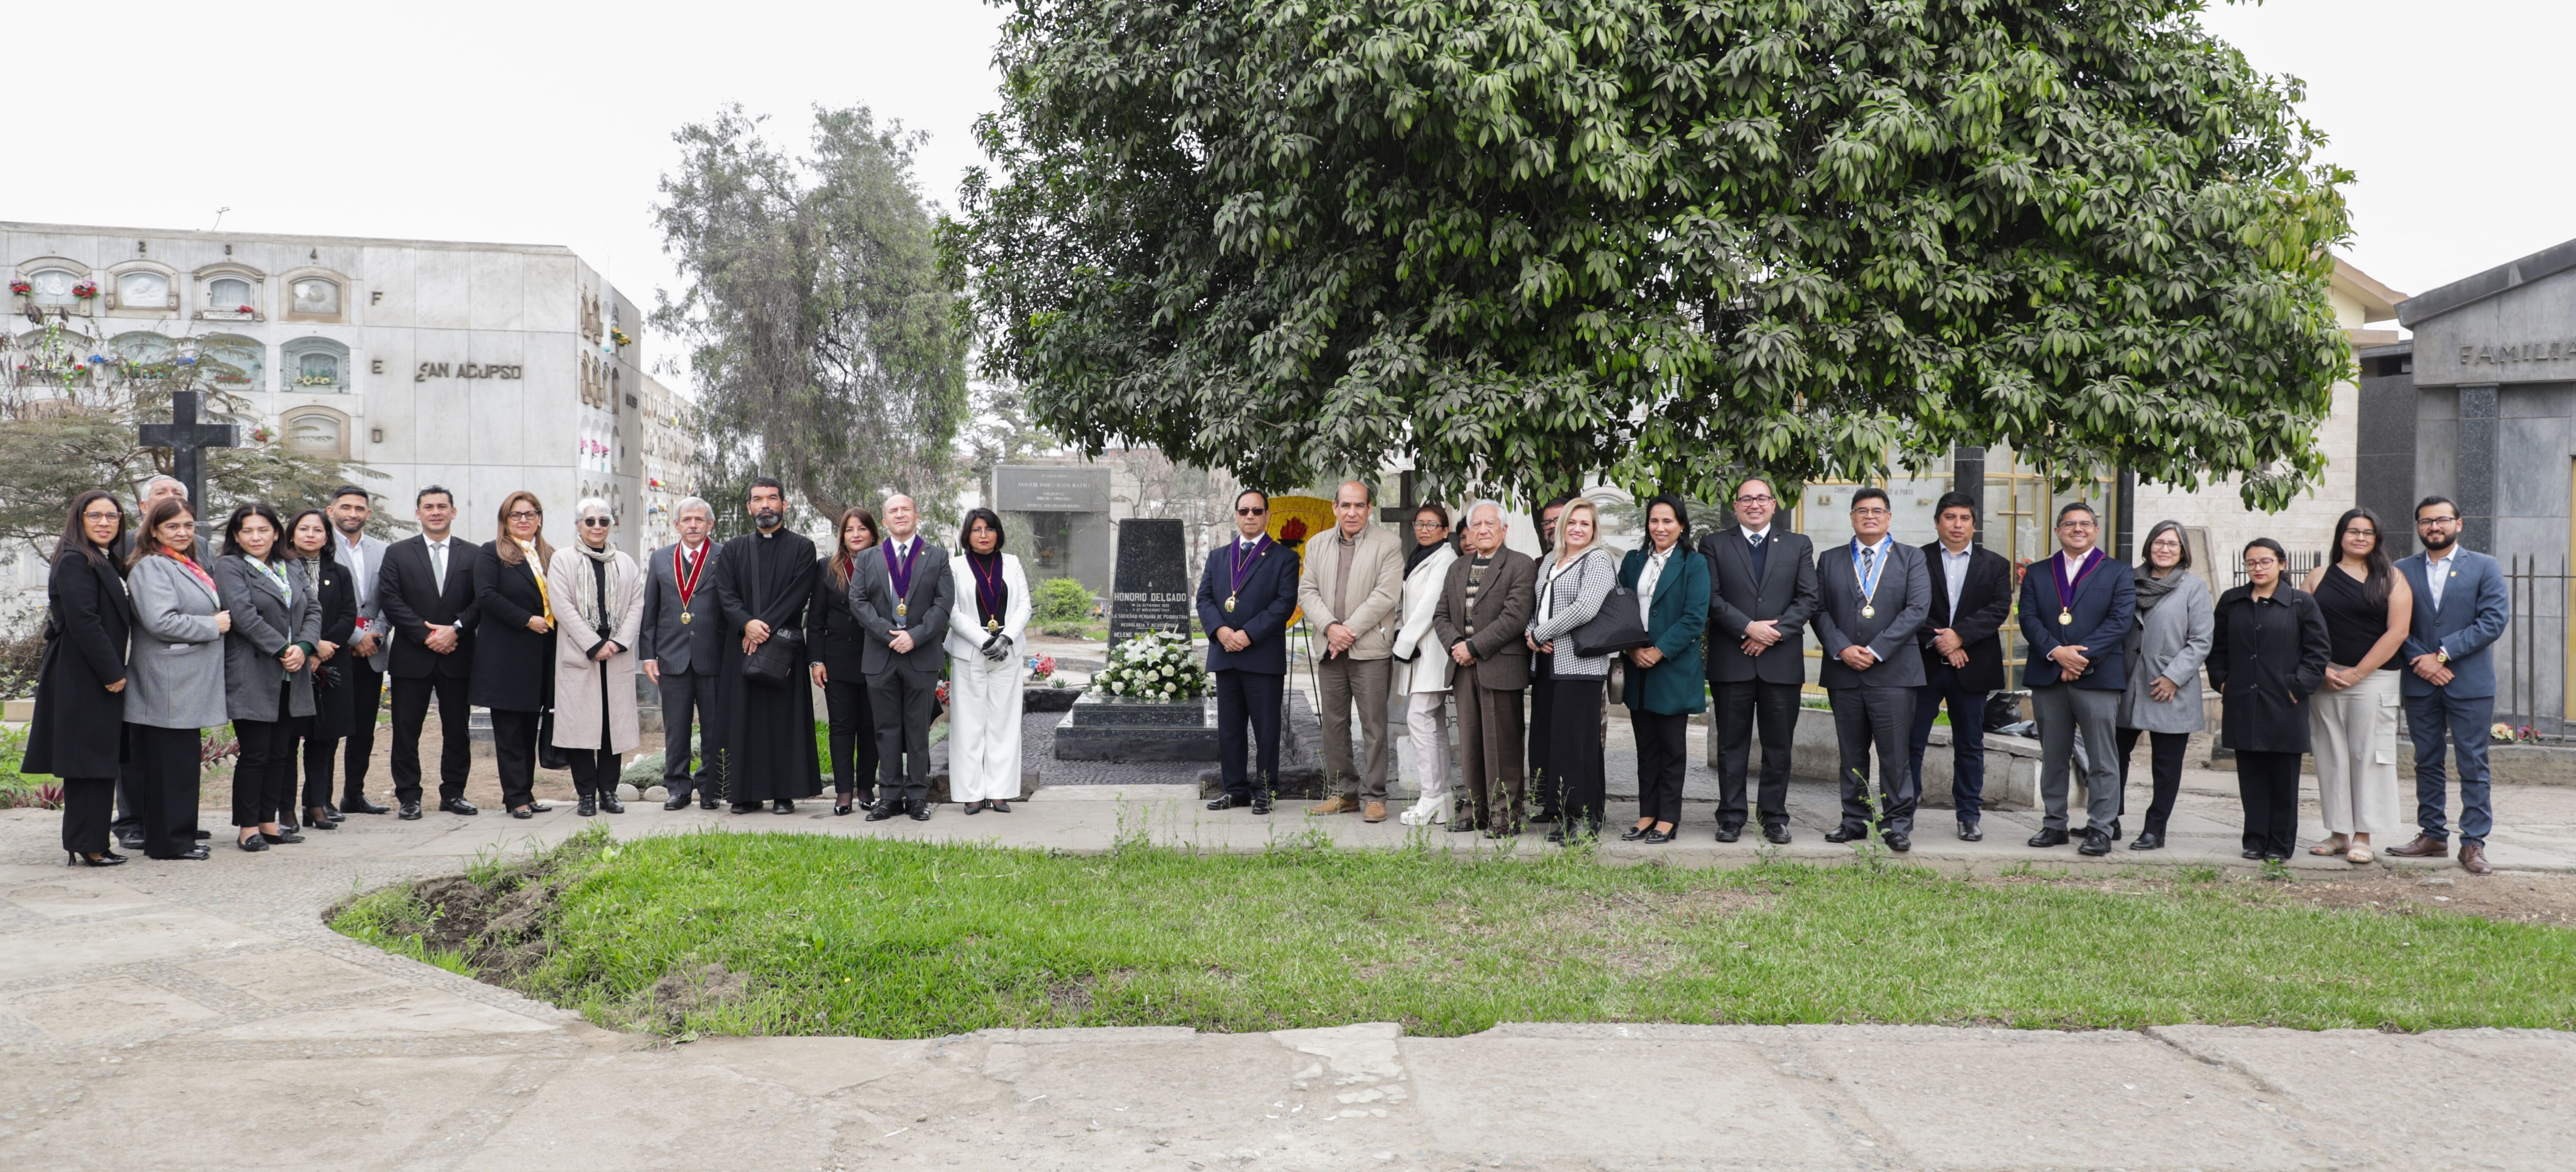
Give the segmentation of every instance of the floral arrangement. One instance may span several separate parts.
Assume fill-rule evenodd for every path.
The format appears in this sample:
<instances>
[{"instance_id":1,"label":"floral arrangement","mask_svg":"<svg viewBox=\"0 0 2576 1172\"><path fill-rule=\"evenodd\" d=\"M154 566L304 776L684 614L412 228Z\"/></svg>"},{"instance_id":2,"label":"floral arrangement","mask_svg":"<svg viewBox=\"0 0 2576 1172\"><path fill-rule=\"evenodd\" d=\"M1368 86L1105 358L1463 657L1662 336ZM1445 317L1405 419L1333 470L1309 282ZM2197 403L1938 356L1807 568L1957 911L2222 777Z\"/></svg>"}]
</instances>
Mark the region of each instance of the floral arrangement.
<instances>
[{"instance_id":1,"label":"floral arrangement","mask_svg":"<svg viewBox=\"0 0 2576 1172\"><path fill-rule=\"evenodd\" d=\"M84 281L74 284L70 292L75 298L86 301L98 297L101 288L94 282Z\"/></svg>"},{"instance_id":2,"label":"floral arrangement","mask_svg":"<svg viewBox=\"0 0 2576 1172\"><path fill-rule=\"evenodd\" d=\"M236 312L241 314L248 315L256 313L254 309L251 305L243 304L236 307Z\"/></svg>"},{"instance_id":3,"label":"floral arrangement","mask_svg":"<svg viewBox=\"0 0 2576 1172\"><path fill-rule=\"evenodd\" d=\"M612 329L609 334L614 344L621 347L632 344L632 338L620 329Z\"/></svg>"},{"instance_id":4,"label":"floral arrangement","mask_svg":"<svg viewBox=\"0 0 2576 1172\"><path fill-rule=\"evenodd\" d=\"M1026 665L1031 673L1031 678L1037 680L1050 680L1058 667L1052 656L1041 654L1026 658Z\"/></svg>"},{"instance_id":5,"label":"floral arrangement","mask_svg":"<svg viewBox=\"0 0 2576 1172\"><path fill-rule=\"evenodd\" d=\"M23 279L11 281L9 288L12 294L23 296L33 295L33 287L31 282Z\"/></svg>"},{"instance_id":6,"label":"floral arrangement","mask_svg":"<svg viewBox=\"0 0 2576 1172\"><path fill-rule=\"evenodd\" d=\"M2490 729L2491 744L2512 744L2530 741L2538 735L2531 726L2515 727L2505 722L2496 722Z\"/></svg>"},{"instance_id":7,"label":"floral arrangement","mask_svg":"<svg viewBox=\"0 0 2576 1172\"><path fill-rule=\"evenodd\" d=\"M1202 698L1211 692L1210 677L1202 665L1193 641L1178 632L1158 631L1130 637L1113 652L1105 669L1093 677L1093 683L1113 696L1141 700L1178 701Z\"/></svg>"},{"instance_id":8,"label":"floral arrangement","mask_svg":"<svg viewBox=\"0 0 2576 1172\"><path fill-rule=\"evenodd\" d=\"M294 385L301 386L321 386L325 387L337 385L338 379L336 375L324 374L304 374L297 377L294 381Z\"/></svg>"}]
</instances>

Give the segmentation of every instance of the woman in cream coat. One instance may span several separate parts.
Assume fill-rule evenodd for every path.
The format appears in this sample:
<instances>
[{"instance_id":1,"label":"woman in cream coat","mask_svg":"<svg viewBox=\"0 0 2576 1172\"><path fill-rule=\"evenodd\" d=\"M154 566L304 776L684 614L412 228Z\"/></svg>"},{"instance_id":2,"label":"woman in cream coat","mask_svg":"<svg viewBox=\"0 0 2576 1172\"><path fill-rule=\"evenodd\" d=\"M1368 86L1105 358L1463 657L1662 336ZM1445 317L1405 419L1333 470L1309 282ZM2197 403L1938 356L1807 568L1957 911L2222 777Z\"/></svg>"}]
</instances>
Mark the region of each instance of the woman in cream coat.
<instances>
[{"instance_id":1,"label":"woman in cream coat","mask_svg":"<svg viewBox=\"0 0 2576 1172\"><path fill-rule=\"evenodd\" d=\"M1399 821L1408 826L1446 822L1449 802L1444 705L1451 687L1453 660L1440 640L1433 621L1448 572L1458 555L1449 538L1451 524L1443 507L1424 503L1415 513L1412 536L1416 544L1408 551L1398 629L1392 653L1400 664L1393 688L1407 697L1406 732L1414 754L1420 794L1414 807L1399 814Z\"/></svg>"},{"instance_id":2,"label":"woman in cream coat","mask_svg":"<svg viewBox=\"0 0 2576 1172\"><path fill-rule=\"evenodd\" d=\"M547 566L547 587L556 617L553 744L566 750L577 791L579 816L624 812L617 793L620 757L640 742L636 684L643 601L640 571L631 557L608 544L615 520L606 501L587 497L576 506L578 541L555 551Z\"/></svg>"},{"instance_id":3,"label":"woman in cream coat","mask_svg":"<svg viewBox=\"0 0 2576 1172\"><path fill-rule=\"evenodd\" d=\"M1031 608L1027 579L1018 559L1003 552L1004 536L1000 517L988 508L970 510L960 536L961 553L952 555L949 570L959 594L950 611L946 649L951 658L949 759L950 795L970 815L983 811L1010 812L1010 801L1020 796L1022 781L1022 655Z\"/></svg>"}]
</instances>

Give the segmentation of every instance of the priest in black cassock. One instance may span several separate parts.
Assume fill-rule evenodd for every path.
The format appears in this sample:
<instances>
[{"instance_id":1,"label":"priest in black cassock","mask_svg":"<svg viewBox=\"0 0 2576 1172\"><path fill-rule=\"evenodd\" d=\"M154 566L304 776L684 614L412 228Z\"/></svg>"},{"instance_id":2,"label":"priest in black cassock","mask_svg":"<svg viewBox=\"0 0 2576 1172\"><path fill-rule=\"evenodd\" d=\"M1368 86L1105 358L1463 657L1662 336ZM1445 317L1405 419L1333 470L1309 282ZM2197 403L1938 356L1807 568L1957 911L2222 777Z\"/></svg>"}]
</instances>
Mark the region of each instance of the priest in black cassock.
<instances>
[{"instance_id":1,"label":"priest in black cassock","mask_svg":"<svg viewBox=\"0 0 2576 1172\"><path fill-rule=\"evenodd\" d=\"M766 802L776 814L794 814L794 799L820 796L821 774L815 746L813 705L808 676L809 649L802 646L804 612L818 573L817 549L809 539L784 528L785 504L780 483L772 477L755 478L747 506L758 532L729 540L720 552L711 572L725 628L717 679L720 718L709 740L708 754L734 813L748 813ZM742 665L755 647L774 638L795 643L783 684L769 685L745 677Z\"/></svg>"}]
</instances>

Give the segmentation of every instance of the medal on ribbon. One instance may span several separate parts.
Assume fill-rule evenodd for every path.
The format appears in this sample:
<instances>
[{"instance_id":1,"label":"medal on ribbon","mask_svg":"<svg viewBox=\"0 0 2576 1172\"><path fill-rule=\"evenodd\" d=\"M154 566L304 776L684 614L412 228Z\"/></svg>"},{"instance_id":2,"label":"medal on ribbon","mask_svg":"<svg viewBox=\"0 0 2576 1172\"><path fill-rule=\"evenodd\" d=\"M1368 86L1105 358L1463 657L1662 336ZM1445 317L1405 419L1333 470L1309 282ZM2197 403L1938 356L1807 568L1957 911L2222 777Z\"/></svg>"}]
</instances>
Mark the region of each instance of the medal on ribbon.
<instances>
[{"instance_id":1,"label":"medal on ribbon","mask_svg":"<svg viewBox=\"0 0 2576 1172\"><path fill-rule=\"evenodd\" d=\"M686 557L682 546L674 545L674 574L681 605L680 621L684 626L692 621L693 616L689 609L703 571L708 550L703 544L700 548L699 555L693 567Z\"/></svg>"},{"instance_id":2,"label":"medal on ribbon","mask_svg":"<svg viewBox=\"0 0 2576 1172\"><path fill-rule=\"evenodd\" d=\"M993 568L988 574L980 556L969 554L968 561L977 581L978 596L987 617L985 628L989 634L997 634L1002 630L1001 615L1003 611L1002 586L1000 579L998 554L992 558Z\"/></svg>"},{"instance_id":3,"label":"medal on ribbon","mask_svg":"<svg viewBox=\"0 0 2576 1172\"><path fill-rule=\"evenodd\" d=\"M1235 610L1240 591L1248 574L1249 568L1254 565L1270 545L1270 539L1265 535L1248 548L1237 542L1234 549L1229 593L1223 604L1224 611L1231 613Z\"/></svg>"},{"instance_id":4,"label":"medal on ribbon","mask_svg":"<svg viewBox=\"0 0 2576 1172\"><path fill-rule=\"evenodd\" d=\"M1864 604L1860 612L1864 618L1875 618L1874 595L1886 569L1887 559L1881 558L1875 559L1864 577L1860 568L1864 559L1863 552L1867 548L1855 537L1854 542L1854 562L1855 576Z\"/></svg>"},{"instance_id":5,"label":"medal on ribbon","mask_svg":"<svg viewBox=\"0 0 2576 1172\"><path fill-rule=\"evenodd\" d=\"M2052 572L2052 582L2057 587L2060 606L2060 613L2057 620L2061 626L2071 626L2074 620L2071 610L2072 598L2085 578L2105 561L2108 557L2096 557L2089 561L2070 578L2067 574L2067 559L2062 551L2054 557L2056 564Z\"/></svg>"},{"instance_id":6,"label":"medal on ribbon","mask_svg":"<svg viewBox=\"0 0 2576 1172\"><path fill-rule=\"evenodd\" d=\"M894 543L881 544L880 549L888 570L890 581L896 594L895 616L899 623L908 616L908 596L913 573L918 557L918 536L904 544L913 551L899 556Z\"/></svg>"}]
</instances>

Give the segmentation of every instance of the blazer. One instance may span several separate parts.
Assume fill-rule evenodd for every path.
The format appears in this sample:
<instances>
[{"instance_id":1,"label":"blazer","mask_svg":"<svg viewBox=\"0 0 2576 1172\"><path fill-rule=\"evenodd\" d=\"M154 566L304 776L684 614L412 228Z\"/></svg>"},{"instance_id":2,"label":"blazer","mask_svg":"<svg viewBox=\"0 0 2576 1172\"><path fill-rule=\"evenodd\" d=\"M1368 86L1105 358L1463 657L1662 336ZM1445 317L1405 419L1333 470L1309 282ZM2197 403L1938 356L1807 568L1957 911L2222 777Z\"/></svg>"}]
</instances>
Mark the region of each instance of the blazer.
<instances>
[{"instance_id":1,"label":"blazer","mask_svg":"<svg viewBox=\"0 0 2576 1172\"><path fill-rule=\"evenodd\" d=\"M447 570L443 588L436 581L425 538L416 536L390 544L383 556L377 593L380 607L392 631L388 673L399 678L470 677L475 648L477 593L472 574L479 547L451 534ZM457 643L444 655L429 650L425 642L429 625L457 627Z\"/></svg>"},{"instance_id":2,"label":"blazer","mask_svg":"<svg viewBox=\"0 0 2576 1172\"><path fill-rule=\"evenodd\" d=\"M949 560L950 582L958 584L958 597L948 612L947 652L953 657L982 665L982 649L989 634L979 617L975 593L978 587L967 554L955 554ZM1002 582L1008 598L1004 601L1001 634L1011 641L1015 657L1026 649L1026 629L1032 612L1029 585L1018 557L1004 553L999 555Z\"/></svg>"},{"instance_id":3,"label":"blazer","mask_svg":"<svg viewBox=\"0 0 2576 1172\"><path fill-rule=\"evenodd\" d=\"M559 747L627 753L641 743L636 679L641 669L637 647L643 607L640 568L622 551L608 561L604 599L610 624L604 629L575 603L596 576L595 564L580 548L558 548L547 567L547 581L557 620L553 689L554 714L553 743ZM607 641L621 648L604 663L591 657Z\"/></svg>"},{"instance_id":4,"label":"blazer","mask_svg":"<svg viewBox=\"0 0 2576 1172\"><path fill-rule=\"evenodd\" d=\"M1237 535L1210 551L1196 594L1198 616L1208 638L1207 668L1212 671L1234 670L1281 676L1286 674L1286 626L1296 610L1300 555L1296 551L1272 541L1245 568L1245 576L1232 613L1222 606L1232 587L1233 556L1241 538ZM1229 652L1215 638L1216 631L1229 626L1248 636L1252 643L1242 652Z\"/></svg>"},{"instance_id":5,"label":"blazer","mask_svg":"<svg viewBox=\"0 0 2576 1172\"><path fill-rule=\"evenodd\" d=\"M2250 585L2237 587L2220 596L2215 608L2212 648L2206 667L2212 684L2222 692L2222 745L2237 751L2304 753L2312 748L2307 703L2323 679L2332 648L2322 615L2312 596L2285 583L2277 584L2272 601L2254 599Z\"/></svg>"},{"instance_id":6,"label":"blazer","mask_svg":"<svg viewBox=\"0 0 2576 1172\"><path fill-rule=\"evenodd\" d=\"M348 568L335 561L323 563L316 595L320 614L318 639L339 648L327 663L315 664L312 669L315 703L315 722L310 735L316 739L346 737L353 729L355 702L349 668L355 659L346 649L355 637L358 614L357 592ZM306 568L301 559L290 563L290 571L302 578Z\"/></svg>"},{"instance_id":7,"label":"blazer","mask_svg":"<svg viewBox=\"0 0 2576 1172\"><path fill-rule=\"evenodd\" d=\"M213 615L224 609L219 587L211 588L171 557L155 555L128 570L127 585L136 614L128 656L128 682L123 719L129 724L192 730L220 727L230 720L226 706L224 634L217 629Z\"/></svg>"},{"instance_id":8,"label":"blazer","mask_svg":"<svg viewBox=\"0 0 2576 1172\"><path fill-rule=\"evenodd\" d=\"M2135 583L2132 568L2104 552L2096 569L2085 576L2071 601L2058 598L2057 555L2033 562L2026 568L2020 594L2020 626L2024 636L2024 684L2032 688L2062 683L2060 667L2046 656L2061 646L2085 646L2088 669L2071 683L2078 688L2118 691L2126 689L2128 682L2124 650L2126 637L2134 622ZM2060 623L2061 603L2073 615L2073 623Z\"/></svg>"},{"instance_id":9,"label":"blazer","mask_svg":"<svg viewBox=\"0 0 2576 1172\"><path fill-rule=\"evenodd\" d=\"M719 543L707 541L701 568L687 608L689 622L682 623L678 571L674 564L678 543L656 549L645 558L641 642L637 648L639 661L656 661L658 673L713 675L717 669L723 625L720 603L713 587ZM832 609L846 611L846 602L836 595Z\"/></svg>"},{"instance_id":10,"label":"blazer","mask_svg":"<svg viewBox=\"0 0 2576 1172\"><path fill-rule=\"evenodd\" d=\"M538 576L544 570L532 552L514 566L502 561L498 552L500 539L475 548L469 575L475 590L476 649L468 689L469 703L501 711L538 712L552 706L557 634L554 630L541 634L527 628L529 618L546 614L550 599L539 588Z\"/></svg>"},{"instance_id":11,"label":"blazer","mask_svg":"<svg viewBox=\"0 0 2576 1172\"><path fill-rule=\"evenodd\" d=\"M1505 547L1495 552L1472 608L1467 601L1467 580L1473 568L1473 556L1462 553L1450 565L1435 612L1434 629L1444 655L1463 641L1477 661L1473 666L1457 669L1452 686L1472 679L1474 686L1491 691L1518 691L1530 683L1530 653L1524 639L1535 602L1536 561L1527 555Z\"/></svg>"},{"instance_id":12,"label":"blazer","mask_svg":"<svg viewBox=\"0 0 2576 1172\"><path fill-rule=\"evenodd\" d=\"M828 680L864 684L863 653L868 637L850 603L848 582L835 583L830 568L831 554L818 559L811 600L805 612L804 626L809 662L823 664ZM711 653L701 661L711 673L716 659ZM698 596L701 603L711 599L713 591Z\"/></svg>"},{"instance_id":13,"label":"blazer","mask_svg":"<svg viewBox=\"0 0 2576 1172\"><path fill-rule=\"evenodd\" d=\"M1709 604L1707 678L1712 683L1761 681L1796 686L1805 684L1804 631L1818 605L1815 557L1809 537L1789 531L1776 517L1766 542L1770 547L1760 581L1754 580L1751 550L1739 526L1732 525L1702 538L1698 548L1710 568L1711 596ZM1748 657L1739 648L1749 621L1774 620L1781 638L1758 657Z\"/></svg>"},{"instance_id":14,"label":"blazer","mask_svg":"<svg viewBox=\"0 0 2576 1172\"><path fill-rule=\"evenodd\" d=\"M112 564L100 565L78 549L56 555L48 581L48 618L21 771L72 779L107 779L120 774L125 694L107 691L107 686L129 677L127 656L133 609L122 577Z\"/></svg>"},{"instance_id":15,"label":"blazer","mask_svg":"<svg viewBox=\"0 0 2576 1172\"><path fill-rule=\"evenodd\" d=\"M377 652L367 660L371 670L382 672L388 666L392 642L381 603L382 565L389 543L378 537L362 534L354 556L335 527L329 537L330 551L345 572L353 572L351 590L355 621L351 640L330 640L339 644L354 640L356 631L373 631L378 637ZM363 564L352 565L353 559Z\"/></svg>"},{"instance_id":16,"label":"blazer","mask_svg":"<svg viewBox=\"0 0 2576 1172\"><path fill-rule=\"evenodd\" d=\"M1542 645L1564 638L1567 642L1549 657L1549 670L1558 678L1607 678L1610 659L1608 655L1586 657L1575 654L1568 636L1598 615L1619 575L1608 550L1597 545L1580 555L1550 582L1550 572L1556 562L1553 554L1537 563L1532 614L1527 627L1527 637Z\"/></svg>"},{"instance_id":17,"label":"blazer","mask_svg":"<svg viewBox=\"0 0 2576 1172\"><path fill-rule=\"evenodd\" d=\"M1647 632L1663 658L1654 667L1640 669L1630 662L1623 694L1630 709L1668 715L1704 712L1707 693L1700 650L1711 592L1705 558L1678 543L1659 574L1654 593L1647 604ZM1640 584L1649 553L1643 548L1627 553L1618 575L1618 584L1633 590Z\"/></svg>"},{"instance_id":18,"label":"blazer","mask_svg":"<svg viewBox=\"0 0 2576 1172\"><path fill-rule=\"evenodd\" d=\"M2212 647L2214 619L2210 588L2204 580L2189 571L2177 570L2183 579L2134 625L2124 649L2128 682L2119 707L2118 727L2170 733L2200 732L2206 724L2200 671ZM2175 681L2178 690L2172 702L2154 702L2149 686L2159 677Z\"/></svg>"},{"instance_id":19,"label":"blazer","mask_svg":"<svg viewBox=\"0 0 2576 1172\"><path fill-rule=\"evenodd\" d=\"M209 571L219 587L223 607L231 613L231 629L224 639L225 705L229 720L267 722L314 715L311 654L320 637L321 611L315 592L296 568L285 565L289 593L281 597L272 578L245 555L220 557ZM289 645L301 644L308 652L303 666L290 675L277 658ZM287 696L285 711L280 710L281 689Z\"/></svg>"},{"instance_id":20,"label":"blazer","mask_svg":"<svg viewBox=\"0 0 2576 1172\"><path fill-rule=\"evenodd\" d=\"M1949 660L1934 649L1935 632L1945 628L1957 632L1967 657L1967 665L1957 670L1957 682L1965 689L1988 692L2004 689L2008 682L1999 630L2010 617L2014 596L2011 563L2001 555L1980 546L1971 545L1970 560L1959 598L1959 614L1952 615L1943 546L1937 541L1921 546L1930 591L1929 610L1919 637L1927 677L1937 667L1946 667Z\"/></svg>"},{"instance_id":21,"label":"blazer","mask_svg":"<svg viewBox=\"0 0 2576 1172\"><path fill-rule=\"evenodd\" d=\"M1390 654L1402 664L1391 689L1401 694L1441 693L1449 690L1455 664L1439 637L1434 622L1451 564L1458 560L1457 550L1445 541L1413 567L1404 579L1398 626Z\"/></svg>"},{"instance_id":22,"label":"blazer","mask_svg":"<svg viewBox=\"0 0 2576 1172\"><path fill-rule=\"evenodd\" d=\"M1819 604L1811 620L1824 655L1817 682L1825 688L1885 686L1917 687L1926 683L1923 657L1913 651L1922 624L1930 611L1930 586L1922 549L1887 539L1887 563L1879 572L1876 592L1865 600L1860 591L1854 547L1848 540L1822 551L1816 564ZM1854 670L1838 658L1843 649L1857 645L1866 646L1878 659L1865 671ZM1875 615L1862 614L1865 605L1875 609Z\"/></svg>"},{"instance_id":23,"label":"blazer","mask_svg":"<svg viewBox=\"0 0 2576 1172\"><path fill-rule=\"evenodd\" d=\"M1338 526L1307 538L1297 592L1298 604L1306 615L1312 653L1321 662L1327 650L1325 628L1338 621L1358 636L1346 654L1355 661L1386 659L1392 653L1404 574L1404 555L1395 534L1381 526L1369 523L1352 541L1346 603L1350 613L1337 615L1326 599L1344 557Z\"/></svg>"},{"instance_id":24,"label":"blazer","mask_svg":"<svg viewBox=\"0 0 2576 1172\"><path fill-rule=\"evenodd\" d=\"M862 672L868 677L880 677L898 673L917 683L937 679L946 663L944 653L951 615L957 603L957 580L952 576L950 553L916 532L909 592L904 599L905 615L898 623L894 588L883 542L858 558L847 599L867 637L862 646ZM912 652L897 656L889 642L897 629L910 630L914 641Z\"/></svg>"},{"instance_id":25,"label":"blazer","mask_svg":"<svg viewBox=\"0 0 2576 1172\"><path fill-rule=\"evenodd\" d=\"M2410 661L2417 656L2447 650L2453 681L2438 689L2401 664L2401 693L2406 696L2428 696L2438 692L2459 698L2491 698L2497 694L2492 646L2510 623L2511 610L2501 565L2491 556L2463 549L2453 555L2438 613L2430 598L2426 558L2420 553L2396 561L2397 570L2405 574L2414 596L2414 611L2409 634L2399 654Z\"/></svg>"}]
</instances>

